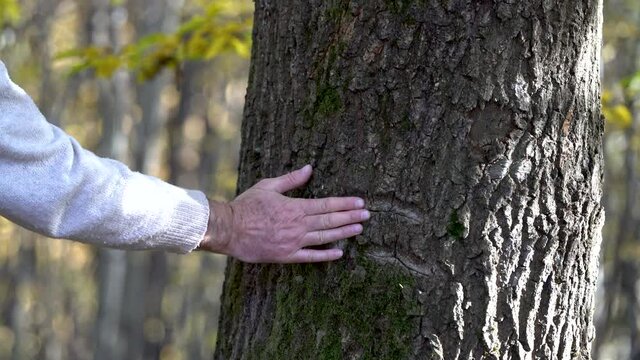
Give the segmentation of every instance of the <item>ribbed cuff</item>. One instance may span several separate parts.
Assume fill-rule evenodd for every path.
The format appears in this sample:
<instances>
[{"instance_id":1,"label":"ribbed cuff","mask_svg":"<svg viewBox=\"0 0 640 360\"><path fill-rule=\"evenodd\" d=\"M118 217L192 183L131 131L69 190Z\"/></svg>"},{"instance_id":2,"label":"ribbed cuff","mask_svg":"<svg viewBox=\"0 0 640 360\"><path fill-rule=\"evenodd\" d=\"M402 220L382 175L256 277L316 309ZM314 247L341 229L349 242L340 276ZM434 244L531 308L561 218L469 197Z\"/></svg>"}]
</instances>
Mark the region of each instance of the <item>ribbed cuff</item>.
<instances>
[{"instance_id":1,"label":"ribbed cuff","mask_svg":"<svg viewBox=\"0 0 640 360\"><path fill-rule=\"evenodd\" d=\"M196 249L203 239L208 226L209 216L209 204L206 195L200 191L192 190L188 190L185 195L185 199L179 203L174 212L171 221L168 225L165 232L157 239L157 248L176 253L182 254L186 254Z\"/></svg>"}]
</instances>

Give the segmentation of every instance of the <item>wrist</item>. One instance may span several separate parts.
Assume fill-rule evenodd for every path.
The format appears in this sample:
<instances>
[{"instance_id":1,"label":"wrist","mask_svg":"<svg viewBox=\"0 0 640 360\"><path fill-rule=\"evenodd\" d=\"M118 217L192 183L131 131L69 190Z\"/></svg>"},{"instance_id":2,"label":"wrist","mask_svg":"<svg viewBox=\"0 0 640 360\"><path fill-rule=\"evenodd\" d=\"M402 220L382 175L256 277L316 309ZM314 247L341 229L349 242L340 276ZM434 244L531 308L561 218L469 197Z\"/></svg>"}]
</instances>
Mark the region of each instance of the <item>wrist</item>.
<instances>
[{"instance_id":1,"label":"wrist","mask_svg":"<svg viewBox=\"0 0 640 360\"><path fill-rule=\"evenodd\" d=\"M209 200L210 212L207 230L198 248L204 250L217 253L229 255L229 247L232 237L233 209L229 203Z\"/></svg>"}]
</instances>

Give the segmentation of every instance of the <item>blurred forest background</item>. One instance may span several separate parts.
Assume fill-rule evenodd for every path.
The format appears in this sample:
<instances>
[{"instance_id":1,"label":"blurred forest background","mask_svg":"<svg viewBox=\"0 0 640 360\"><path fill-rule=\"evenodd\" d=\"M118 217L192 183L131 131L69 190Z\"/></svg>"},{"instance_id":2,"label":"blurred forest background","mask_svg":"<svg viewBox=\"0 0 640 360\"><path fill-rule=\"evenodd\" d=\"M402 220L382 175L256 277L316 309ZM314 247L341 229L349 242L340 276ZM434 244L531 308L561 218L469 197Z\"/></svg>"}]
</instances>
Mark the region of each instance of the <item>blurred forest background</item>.
<instances>
[{"instance_id":1,"label":"blurred forest background","mask_svg":"<svg viewBox=\"0 0 640 360\"><path fill-rule=\"evenodd\" d=\"M243 0L0 0L0 59L5 62L14 81L26 89L51 123L62 127L85 146L99 154L124 161L136 170L154 175L184 187L203 189L213 198L232 199L235 189L241 119L247 76L253 2ZM184 256L155 252L128 252L100 249L67 241L43 239L0 218L0 359L188 359L211 358L215 345L220 293L225 261L224 257L198 253ZM596 359L640 358L640 151L640 3L636 0L605 0L605 21L603 55L603 108L606 119L606 178L604 203L607 211L595 323L597 334L593 352Z\"/></svg>"},{"instance_id":2,"label":"blurred forest background","mask_svg":"<svg viewBox=\"0 0 640 360\"><path fill-rule=\"evenodd\" d=\"M124 161L136 170L162 178L180 186L205 190L211 198L230 199L234 196L239 148L239 132L247 78L253 4L250 0L211 1L195 0L76 0L0 0L0 59L4 61L14 81L29 93L50 122L62 127L85 146L101 155ZM200 253L182 256L160 252L129 252L101 249L67 241L44 239L0 219L0 359L211 359L215 344L221 286L225 261L224 257Z\"/></svg>"}]
</instances>

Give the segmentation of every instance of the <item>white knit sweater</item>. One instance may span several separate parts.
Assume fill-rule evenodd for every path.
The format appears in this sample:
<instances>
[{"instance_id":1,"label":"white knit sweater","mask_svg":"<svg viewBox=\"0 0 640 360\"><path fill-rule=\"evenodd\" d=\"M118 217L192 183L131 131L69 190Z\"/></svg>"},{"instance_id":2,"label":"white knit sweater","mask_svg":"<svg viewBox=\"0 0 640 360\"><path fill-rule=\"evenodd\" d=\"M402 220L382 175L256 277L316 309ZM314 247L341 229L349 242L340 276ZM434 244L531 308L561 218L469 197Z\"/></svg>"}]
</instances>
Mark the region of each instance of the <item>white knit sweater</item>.
<instances>
[{"instance_id":1,"label":"white knit sweater","mask_svg":"<svg viewBox=\"0 0 640 360\"><path fill-rule=\"evenodd\" d=\"M209 209L206 197L202 192L178 188L155 178L131 171L123 164L116 161L99 157L84 149L72 138L56 127L48 123L28 95L9 78L5 65L0 60L0 215L22 226L50 237L71 239L101 246L124 249L160 249L180 253L187 253L194 249L202 239L207 228Z\"/></svg>"}]
</instances>

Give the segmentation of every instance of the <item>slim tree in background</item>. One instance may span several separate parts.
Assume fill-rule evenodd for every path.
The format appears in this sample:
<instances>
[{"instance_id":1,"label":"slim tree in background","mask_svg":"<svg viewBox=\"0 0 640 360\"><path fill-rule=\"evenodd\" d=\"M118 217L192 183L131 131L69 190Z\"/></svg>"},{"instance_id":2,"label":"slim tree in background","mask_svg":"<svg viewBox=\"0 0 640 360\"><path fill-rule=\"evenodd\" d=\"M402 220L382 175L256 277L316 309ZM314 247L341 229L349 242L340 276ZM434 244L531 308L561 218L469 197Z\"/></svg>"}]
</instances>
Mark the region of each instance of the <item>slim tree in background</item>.
<instances>
[{"instance_id":1,"label":"slim tree in background","mask_svg":"<svg viewBox=\"0 0 640 360\"><path fill-rule=\"evenodd\" d=\"M125 345L125 339L120 331L121 318L124 310L123 305L127 275L127 258L126 251L102 248L97 251L98 264L97 275L99 284L98 295L99 306L95 324L95 358L99 360L123 357L126 352ZM96 151L99 155L123 161L127 160L127 138L123 126L124 119L131 105L129 89L129 74L124 71L119 71L110 79L98 79L98 86L99 90L98 111L102 118L102 127L103 135ZM90 12L91 43L101 46L112 46L117 49L123 47L122 30L123 22L121 16L114 16L114 11L124 11L121 4L113 7L109 0L93 0Z\"/></svg>"},{"instance_id":2,"label":"slim tree in background","mask_svg":"<svg viewBox=\"0 0 640 360\"><path fill-rule=\"evenodd\" d=\"M315 180L299 195L318 197L347 194L364 196L374 216L363 235L345 244L345 259L331 264L295 266L252 265L230 260L226 274L216 359L373 359L588 358L595 333L591 322L603 217L601 204L602 168L599 66L602 3L598 0L551 1L539 0L517 2L398 0L346 1L257 0L252 63L243 125L239 191L244 190L261 178L276 175L309 162L316 166Z\"/></svg>"}]
</instances>

